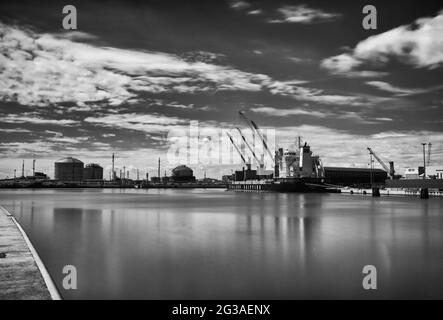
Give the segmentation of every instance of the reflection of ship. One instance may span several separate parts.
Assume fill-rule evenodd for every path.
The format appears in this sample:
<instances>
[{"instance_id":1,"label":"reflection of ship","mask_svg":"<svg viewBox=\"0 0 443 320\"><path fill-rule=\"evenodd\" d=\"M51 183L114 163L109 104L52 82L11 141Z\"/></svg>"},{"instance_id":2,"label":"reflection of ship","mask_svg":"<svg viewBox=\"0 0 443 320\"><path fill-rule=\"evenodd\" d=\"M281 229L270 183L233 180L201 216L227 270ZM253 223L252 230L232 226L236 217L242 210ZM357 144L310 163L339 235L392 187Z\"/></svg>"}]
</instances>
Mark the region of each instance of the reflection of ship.
<instances>
[{"instance_id":1,"label":"reflection of ship","mask_svg":"<svg viewBox=\"0 0 443 320\"><path fill-rule=\"evenodd\" d=\"M266 170L264 166L264 154L259 158L239 128L237 128L242 140L251 153L254 158L259 164L257 170L252 170L250 157L247 162L245 155L234 139L232 135L228 133L229 138L232 144L239 154L245 166L241 171L236 171L230 178L228 184L228 189L235 190L245 190L295 192L325 192L327 187L324 184L324 169L319 156L314 156L308 144L301 145L300 138L299 139L297 151L279 148L273 156L268 146L268 142L258 128L254 121L248 119L243 112L239 112L241 118L253 132L253 137L257 136L263 145L263 149L267 152L275 170Z\"/></svg>"}]
</instances>

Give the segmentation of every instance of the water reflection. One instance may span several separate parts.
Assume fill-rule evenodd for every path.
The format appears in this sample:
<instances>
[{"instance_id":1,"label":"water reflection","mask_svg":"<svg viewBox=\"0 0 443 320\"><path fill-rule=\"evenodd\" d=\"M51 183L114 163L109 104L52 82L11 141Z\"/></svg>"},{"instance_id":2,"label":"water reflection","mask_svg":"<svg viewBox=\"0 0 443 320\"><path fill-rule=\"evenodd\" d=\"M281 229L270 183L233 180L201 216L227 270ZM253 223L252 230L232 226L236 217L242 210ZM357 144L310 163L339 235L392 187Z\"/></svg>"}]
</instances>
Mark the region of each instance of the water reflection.
<instances>
[{"instance_id":1,"label":"water reflection","mask_svg":"<svg viewBox=\"0 0 443 320\"><path fill-rule=\"evenodd\" d=\"M77 266L79 280L78 291L60 291L65 298L141 298L145 299L242 298L249 299L272 298L332 298L443 297L443 232L442 201L438 199L421 200L409 198L375 198L355 196L263 193L233 193L215 190L103 190L91 192L83 190L38 190L17 192L0 192L0 199L15 215L27 232L60 289L63 266L70 264ZM369 263L378 268L380 291L369 293L361 289L362 267Z\"/></svg>"}]
</instances>

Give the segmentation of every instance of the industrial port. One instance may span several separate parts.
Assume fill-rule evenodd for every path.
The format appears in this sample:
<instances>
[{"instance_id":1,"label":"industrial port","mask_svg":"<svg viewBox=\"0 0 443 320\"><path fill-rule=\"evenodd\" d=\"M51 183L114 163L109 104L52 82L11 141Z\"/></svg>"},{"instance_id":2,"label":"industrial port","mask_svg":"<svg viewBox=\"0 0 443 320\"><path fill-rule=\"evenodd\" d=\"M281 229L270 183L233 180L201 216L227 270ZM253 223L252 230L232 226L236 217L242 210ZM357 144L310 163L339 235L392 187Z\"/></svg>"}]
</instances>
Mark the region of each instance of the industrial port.
<instances>
[{"instance_id":1,"label":"industrial port","mask_svg":"<svg viewBox=\"0 0 443 320\"><path fill-rule=\"evenodd\" d=\"M192 169L185 165L180 165L171 170L168 176L166 171L161 176L161 158L158 159L157 176L140 177L138 168L133 179L124 165L118 172L115 168L115 154L111 155L111 168L108 179L104 175L104 169L99 163L85 163L73 157L61 158L54 163L54 176L52 180L47 174L35 170L36 160L32 161L32 176L25 176L25 161L22 162L21 175L17 178L17 170L14 170L14 178L0 180L1 188L152 188L225 188L229 190L242 191L312 192L341 192L353 194L369 194L373 196L388 195L419 195L423 198L427 198L431 195L443 195L443 165L431 165L431 143L423 143L423 164L413 168L407 168L402 176L395 171L394 161L389 161L389 166L372 148L367 147L370 159L370 168L324 166L320 156L314 154L307 142L303 142L298 137L298 148L294 149L278 147L274 151L268 147L269 143L256 123L247 117L244 111L239 111L238 114L246 129L253 133L253 141L249 141L240 127L236 127L236 132L241 138L240 143L233 138L233 133L226 132L229 140L242 162L242 167L234 172L219 179L208 178L196 179ZM262 146L263 154L257 154L255 147L256 139ZM272 162L272 170L267 169L264 161L266 155ZM381 168L374 168L374 162L378 162Z\"/></svg>"}]
</instances>

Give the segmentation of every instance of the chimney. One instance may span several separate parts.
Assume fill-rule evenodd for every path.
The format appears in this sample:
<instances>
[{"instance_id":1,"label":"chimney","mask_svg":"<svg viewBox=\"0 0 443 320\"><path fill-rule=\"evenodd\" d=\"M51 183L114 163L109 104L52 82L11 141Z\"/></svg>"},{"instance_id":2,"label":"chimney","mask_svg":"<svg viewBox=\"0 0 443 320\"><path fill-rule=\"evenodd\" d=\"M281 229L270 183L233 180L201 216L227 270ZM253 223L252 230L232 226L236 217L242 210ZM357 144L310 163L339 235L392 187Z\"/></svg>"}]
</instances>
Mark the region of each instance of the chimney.
<instances>
[{"instance_id":1,"label":"chimney","mask_svg":"<svg viewBox=\"0 0 443 320\"><path fill-rule=\"evenodd\" d=\"M112 178L111 178L113 182L115 180L115 176L114 161L114 152L112 155L112 174L111 172Z\"/></svg>"},{"instance_id":2,"label":"chimney","mask_svg":"<svg viewBox=\"0 0 443 320\"><path fill-rule=\"evenodd\" d=\"M160 163L161 165L160 161L160 157L158 160L158 178L160 178Z\"/></svg>"}]
</instances>

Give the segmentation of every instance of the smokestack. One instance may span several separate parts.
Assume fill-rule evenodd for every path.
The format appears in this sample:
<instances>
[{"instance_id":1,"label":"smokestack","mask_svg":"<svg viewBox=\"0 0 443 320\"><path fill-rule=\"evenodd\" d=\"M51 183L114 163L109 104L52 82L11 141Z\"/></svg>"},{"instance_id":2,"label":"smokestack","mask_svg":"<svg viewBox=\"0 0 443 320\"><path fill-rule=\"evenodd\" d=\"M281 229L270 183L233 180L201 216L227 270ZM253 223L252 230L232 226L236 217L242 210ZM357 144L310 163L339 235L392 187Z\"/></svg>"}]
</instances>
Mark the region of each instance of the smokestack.
<instances>
[{"instance_id":1,"label":"smokestack","mask_svg":"<svg viewBox=\"0 0 443 320\"><path fill-rule=\"evenodd\" d=\"M126 172L126 168L124 165L123 170L123 177L125 180Z\"/></svg>"},{"instance_id":2,"label":"smokestack","mask_svg":"<svg viewBox=\"0 0 443 320\"><path fill-rule=\"evenodd\" d=\"M158 160L158 176L160 179L160 166L161 162L160 161L160 157Z\"/></svg>"},{"instance_id":3,"label":"smokestack","mask_svg":"<svg viewBox=\"0 0 443 320\"><path fill-rule=\"evenodd\" d=\"M35 165L36 161L34 158L33 163L33 176L35 176Z\"/></svg>"},{"instance_id":4,"label":"smokestack","mask_svg":"<svg viewBox=\"0 0 443 320\"><path fill-rule=\"evenodd\" d=\"M23 159L22 166L22 177L25 177L24 170L24 162L25 162Z\"/></svg>"},{"instance_id":5,"label":"smokestack","mask_svg":"<svg viewBox=\"0 0 443 320\"><path fill-rule=\"evenodd\" d=\"M112 174L111 172L112 178L111 178L113 182L115 179L114 159L114 152L112 155Z\"/></svg>"}]
</instances>

